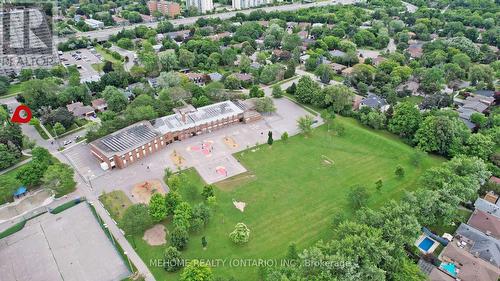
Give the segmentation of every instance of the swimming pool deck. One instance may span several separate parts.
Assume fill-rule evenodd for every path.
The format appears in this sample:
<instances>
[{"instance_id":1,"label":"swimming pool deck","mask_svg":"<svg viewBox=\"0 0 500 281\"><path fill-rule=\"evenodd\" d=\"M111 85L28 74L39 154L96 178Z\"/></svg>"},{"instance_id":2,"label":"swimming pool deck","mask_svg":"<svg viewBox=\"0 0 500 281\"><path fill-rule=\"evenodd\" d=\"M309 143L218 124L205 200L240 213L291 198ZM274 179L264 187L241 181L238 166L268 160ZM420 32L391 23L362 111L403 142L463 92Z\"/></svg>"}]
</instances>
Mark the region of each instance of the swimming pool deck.
<instances>
[{"instance_id":1,"label":"swimming pool deck","mask_svg":"<svg viewBox=\"0 0 500 281\"><path fill-rule=\"evenodd\" d=\"M416 241L414 245L423 253L426 254L433 253L440 244L439 242L424 234L422 234ZM433 243L431 247L427 250L421 248L420 245L426 238L432 241Z\"/></svg>"}]
</instances>

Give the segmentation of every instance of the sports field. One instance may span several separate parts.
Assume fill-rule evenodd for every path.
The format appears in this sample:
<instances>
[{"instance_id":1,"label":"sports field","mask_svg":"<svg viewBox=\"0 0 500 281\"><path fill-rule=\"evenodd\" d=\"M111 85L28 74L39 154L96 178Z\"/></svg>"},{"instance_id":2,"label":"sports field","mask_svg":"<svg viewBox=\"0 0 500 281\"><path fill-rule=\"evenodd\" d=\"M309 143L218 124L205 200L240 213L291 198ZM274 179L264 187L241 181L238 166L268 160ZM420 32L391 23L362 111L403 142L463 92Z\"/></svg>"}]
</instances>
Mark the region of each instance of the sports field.
<instances>
[{"instance_id":1,"label":"sports field","mask_svg":"<svg viewBox=\"0 0 500 281\"><path fill-rule=\"evenodd\" d=\"M226 266L213 269L217 276L233 276L239 280L258 280L258 267L228 267L230 259L256 259L283 258L290 242L295 242L301 250L321 239L326 240L331 239L332 219L341 216L351 216L354 211L347 198L348 189L355 184L361 184L367 187L371 195L367 206L376 208L391 199L397 199L407 190L414 190L423 171L442 162L441 158L426 155L416 167L412 160L415 150L387 132L373 131L359 124L353 119L337 117L334 123L342 124L346 131L341 137L327 131L326 124L316 129L309 138L301 135L290 138L286 142L276 141L272 147L265 145L239 153L235 156L250 172L218 184L216 194L218 207L214 216L206 229L197 234L191 234L188 248L183 253L183 258L214 259L227 260ZM234 246L227 236L238 222L244 222L251 229L251 236L248 244L241 246ZM148 265L150 259L161 258L164 246L154 247L148 246L141 238L136 238L137 250ZM164 280L167 276L171 278L179 275L167 274L162 268L151 266L151 270L158 280ZM195 171L189 170L187 174L200 188L203 184ZM393 173L398 165L402 165L406 173L403 178L399 178ZM233 200L247 203L244 212L239 211L233 204ZM201 236L206 236L208 248L204 251L201 244ZM383 186L378 192L375 186L375 182L382 178Z\"/></svg>"}]
</instances>

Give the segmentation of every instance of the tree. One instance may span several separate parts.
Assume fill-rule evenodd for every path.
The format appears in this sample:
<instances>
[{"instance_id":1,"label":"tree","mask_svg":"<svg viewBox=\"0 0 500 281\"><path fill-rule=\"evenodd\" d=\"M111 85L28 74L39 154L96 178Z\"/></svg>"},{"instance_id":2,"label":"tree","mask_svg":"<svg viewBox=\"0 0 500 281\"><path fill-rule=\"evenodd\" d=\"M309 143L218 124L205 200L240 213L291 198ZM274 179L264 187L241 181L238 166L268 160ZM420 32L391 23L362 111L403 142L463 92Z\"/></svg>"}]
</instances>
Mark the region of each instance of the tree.
<instances>
[{"instance_id":1,"label":"tree","mask_svg":"<svg viewBox=\"0 0 500 281\"><path fill-rule=\"evenodd\" d=\"M315 73L316 75L320 80L323 84L329 84L331 80L334 76L334 72L332 68L328 65L324 64L321 64L316 68Z\"/></svg>"},{"instance_id":2,"label":"tree","mask_svg":"<svg viewBox=\"0 0 500 281\"><path fill-rule=\"evenodd\" d=\"M205 236L203 236L201 241L202 245L202 246L205 250L208 244L207 240Z\"/></svg>"},{"instance_id":3,"label":"tree","mask_svg":"<svg viewBox=\"0 0 500 281\"><path fill-rule=\"evenodd\" d=\"M325 105L331 107L335 113L347 113L352 109L353 103L354 94L347 86L343 85L334 85L332 86L328 86L322 89L325 99Z\"/></svg>"},{"instance_id":4,"label":"tree","mask_svg":"<svg viewBox=\"0 0 500 281\"><path fill-rule=\"evenodd\" d=\"M165 249L164 254L164 269L168 272L175 272L182 268L182 260L181 253L174 247L170 246Z\"/></svg>"},{"instance_id":5,"label":"tree","mask_svg":"<svg viewBox=\"0 0 500 281\"><path fill-rule=\"evenodd\" d=\"M183 67L190 68L194 67L195 57L195 56L193 53L186 49L180 49L179 51L179 55L178 59L181 66Z\"/></svg>"},{"instance_id":6,"label":"tree","mask_svg":"<svg viewBox=\"0 0 500 281\"><path fill-rule=\"evenodd\" d=\"M317 96L320 91L320 86L308 76L307 75L301 77L298 82L297 87L295 94L296 97L299 102L304 103L310 103L313 101L313 97Z\"/></svg>"},{"instance_id":7,"label":"tree","mask_svg":"<svg viewBox=\"0 0 500 281\"><path fill-rule=\"evenodd\" d=\"M383 129L385 127L386 119L386 115L383 113L377 110L370 110L366 113L361 113L360 116L360 122L372 128L379 130L379 129Z\"/></svg>"},{"instance_id":8,"label":"tree","mask_svg":"<svg viewBox=\"0 0 500 281\"><path fill-rule=\"evenodd\" d=\"M106 86L106 87L102 93L103 98L105 99L108 105L108 109L115 112L119 112L123 111L126 107L128 103L128 101L126 97L122 94L122 92L115 87L113 86Z\"/></svg>"},{"instance_id":9,"label":"tree","mask_svg":"<svg viewBox=\"0 0 500 281\"><path fill-rule=\"evenodd\" d=\"M175 247L177 250L181 251L186 247L189 240L189 236L187 230L183 227L179 227L177 225L171 233L170 237L170 241L171 245Z\"/></svg>"},{"instance_id":10,"label":"tree","mask_svg":"<svg viewBox=\"0 0 500 281\"><path fill-rule=\"evenodd\" d=\"M254 85L250 88L249 95L252 98L259 98L264 97L265 93L256 85Z\"/></svg>"},{"instance_id":11,"label":"tree","mask_svg":"<svg viewBox=\"0 0 500 281\"><path fill-rule=\"evenodd\" d=\"M165 202L165 198L162 194L158 193L154 193L151 197L149 204L149 214L155 222L159 222L166 218L167 214L167 208Z\"/></svg>"},{"instance_id":12,"label":"tree","mask_svg":"<svg viewBox=\"0 0 500 281\"><path fill-rule=\"evenodd\" d=\"M237 77L233 75L230 75L224 79L224 87L228 88L226 89L234 90L239 89L241 86L241 82Z\"/></svg>"},{"instance_id":13,"label":"tree","mask_svg":"<svg viewBox=\"0 0 500 281\"><path fill-rule=\"evenodd\" d=\"M378 179L375 183L377 191L380 191L383 186L383 183L382 179Z\"/></svg>"},{"instance_id":14,"label":"tree","mask_svg":"<svg viewBox=\"0 0 500 281\"><path fill-rule=\"evenodd\" d=\"M255 101L255 109L257 112L264 113L271 113L276 111L276 108L272 99L268 97L263 97L256 100Z\"/></svg>"},{"instance_id":15,"label":"tree","mask_svg":"<svg viewBox=\"0 0 500 281\"><path fill-rule=\"evenodd\" d=\"M355 209L358 209L362 207L366 206L369 196L369 194L365 186L359 185L353 185L355 186L351 186L351 187L348 194L348 198Z\"/></svg>"},{"instance_id":16,"label":"tree","mask_svg":"<svg viewBox=\"0 0 500 281\"><path fill-rule=\"evenodd\" d=\"M432 115L425 118L415 135L415 142L417 143L417 147L426 152L435 152L443 155L452 156L460 153L462 150L466 141L470 135L470 131L463 122L456 117L452 117L443 115L435 116Z\"/></svg>"},{"instance_id":17,"label":"tree","mask_svg":"<svg viewBox=\"0 0 500 281\"><path fill-rule=\"evenodd\" d=\"M206 201L209 197L211 197L215 196L214 190L214 186L212 185L205 185L201 194Z\"/></svg>"},{"instance_id":18,"label":"tree","mask_svg":"<svg viewBox=\"0 0 500 281\"><path fill-rule=\"evenodd\" d=\"M422 117L420 112L414 104L410 102L402 102L397 104L394 108L393 115L389 122L388 129L393 133L399 135L399 136L408 140L413 140L414 136L416 132L419 128L422 121Z\"/></svg>"},{"instance_id":19,"label":"tree","mask_svg":"<svg viewBox=\"0 0 500 281\"><path fill-rule=\"evenodd\" d=\"M124 49L131 50L134 48L134 44L132 40L128 38L122 38L118 40L116 44L117 44L117 46Z\"/></svg>"},{"instance_id":20,"label":"tree","mask_svg":"<svg viewBox=\"0 0 500 281\"><path fill-rule=\"evenodd\" d=\"M236 244L244 244L248 242L249 240L250 234L250 230L245 224L240 222L236 224L235 228L229 235L230 239Z\"/></svg>"},{"instance_id":21,"label":"tree","mask_svg":"<svg viewBox=\"0 0 500 281\"><path fill-rule=\"evenodd\" d=\"M6 169L14 164L18 158L17 156L17 152L5 144L1 143L0 144L0 170Z\"/></svg>"},{"instance_id":22,"label":"tree","mask_svg":"<svg viewBox=\"0 0 500 281\"><path fill-rule=\"evenodd\" d=\"M284 132L281 136L281 140L285 142L288 140L289 136L287 132Z\"/></svg>"},{"instance_id":23,"label":"tree","mask_svg":"<svg viewBox=\"0 0 500 281\"><path fill-rule=\"evenodd\" d=\"M175 190L170 190L170 192L166 194L165 199L165 203L167 215L173 215L175 210L182 200L181 195Z\"/></svg>"},{"instance_id":24,"label":"tree","mask_svg":"<svg viewBox=\"0 0 500 281\"><path fill-rule=\"evenodd\" d=\"M294 81L291 86L286 89L286 92L291 95L295 95L297 86L296 85Z\"/></svg>"},{"instance_id":25,"label":"tree","mask_svg":"<svg viewBox=\"0 0 500 281\"><path fill-rule=\"evenodd\" d=\"M104 73L108 73L113 71L114 70L112 62L108 61L105 61L105 62L102 69Z\"/></svg>"},{"instance_id":26,"label":"tree","mask_svg":"<svg viewBox=\"0 0 500 281\"><path fill-rule=\"evenodd\" d=\"M213 279L213 274L211 268L207 265L195 259L195 260L190 261L181 274L180 279L180 281L212 281Z\"/></svg>"},{"instance_id":27,"label":"tree","mask_svg":"<svg viewBox=\"0 0 500 281\"><path fill-rule=\"evenodd\" d=\"M158 85L163 88L176 87L180 85L182 81L181 77L178 73L173 71L168 71L170 72L161 72L159 77L158 80Z\"/></svg>"},{"instance_id":28,"label":"tree","mask_svg":"<svg viewBox=\"0 0 500 281\"><path fill-rule=\"evenodd\" d=\"M267 142L269 146L270 144L270 147L273 143L274 142L273 137L272 131L269 131L268 134L268 138Z\"/></svg>"},{"instance_id":29,"label":"tree","mask_svg":"<svg viewBox=\"0 0 500 281\"><path fill-rule=\"evenodd\" d=\"M309 135L312 131L312 127L314 120L314 118L310 115L300 117L297 121L297 124L300 131L305 135Z\"/></svg>"},{"instance_id":30,"label":"tree","mask_svg":"<svg viewBox=\"0 0 500 281\"><path fill-rule=\"evenodd\" d=\"M274 85L272 88L272 96L275 98L281 98L283 96L283 92L280 86L281 85Z\"/></svg>"},{"instance_id":31,"label":"tree","mask_svg":"<svg viewBox=\"0 0 500 281\"><path fill-rule=\"evenodd\" d=\"M192 209L190 205L186 202L180 202L176 208L175 208L173 217L172 222L175 227L181 227L179 228L189 229L192 216Z\"/></svg>"},{"instance_id":32,"label":"tree","mask_svg":"<svg viewBox=\"0 0 500 281\"><path fill-rule=\"evenodd\" d=\"M176 52L164 52L159 55L159 61L161 66L164 71L171 71L178 68L179 62L175 53Z\"/></svg>"},{"instance_id":33,"label":"tree","mask_svg":"<svg viewBox=\"0 0 500 281\"><path fill-rule=\"evenodd\" d=\"M474 65L469 68L469 81L470 79L472 85L476 85L481 82L482 82L487 85L488 88L493 88L493 81L494 73L492 68L488 65Z\"/></svg>"},{"instance_id":34,"label":"tree","mask_svg":"<svg viewBox=\"0 0 500 281\"><path fill-rule=\"evenodd\" d=\"M149 228L153 225L153 221L149 214L148 207L147 205L140 203L142 204L135 204L128 207L125 211L120 222L120 227L124 230L127 235L141 235L145 230Z\"/></svg>"},{"instance_id":35,"label":"tree","mask_svg":"<svg viewBox=\"0 0 500 281\"><path fill-rule=\"evenodd\" d=\"M55 123L53 128L57 136L58 136L62 135L65 131L65 129L63 125L61 123L57 122L58 123Z\"/></svg>"},{"instance_id":36,"label":"tree","mask_svg":"<svg viewBox=\"0 0 500 281\"><path fill-rule=\"evenodd\" d=\"M395 175L399 177L400 178L404 177L405 173L405 172L404 168L400 165L398 165L395 170Z\"/></svg>"},{"instance_id":37,"label":"tree","mask_svg":"<svg viewBox=\"0 0 500 281\"><path fill-rule=\"evenodd\" d=\"M493 153L493 151L495 144L490 136L481 134L482 133L477 133L471 135L468 139L465 147L465 153L472 157L474 156L486 161L488 160Z\"/></svg>"},{"instance_id":38,"label":"tree","mask_svg":"<svg viewBox=\"0 0 500 281\"><path fill-rule=\"evenodd\" d=\"M46 188L54 191L56 196L59 197L63 195L72 192L74 189L75 191L76 183L73 178L74 176L74 172L72 168L66 164L60 163L55 163L57 164L50 165L45 172L42 181L42 185Z\"/></svg>"},{"instance_id":39,"label":"tree","mask_svg":"<svg viewBox=\"0 0 500 281\"><path fill-rule=\"evenodd\" d=\"M286 259L289 260L298 260L299 258L299 254L297 249L297 245L294 243L290 243L287 250Z\"/></svg>"},{"instance_id":40,"label":"tree","mask_svg":"<svg viewBox=\"0 0 500 281\"><path fill-rule=\"evenodd\" d=\"M302 41L300 37L297 34L293 33L291 34L285 33L283 36L281 44L282 44L282 48L283 50L292 51L300 45Z\"/></svg>"},{"instance_id":41,"label":"tree","mask_svg":"<svg viewBox=\"0 0 500 281\"><path fill-rule=\"evenodd\" d=\"M488 121L488 119L484 114L476 112L475 112L471 114L470 121L480 128L482 128L486 126Z\"/></svg>"},{"instance_id":42,"label":"tree","mask_svg":"<svg viewBox=\"0 0 500 281\"><path fill-rule=\"evenodd\" d=\"M444 77L444 73L440 68L434 67L429 69L425 69L423 75L421 79L420 88L427 94L433 94L440 91L442 88L445 81L443 77Z\"/></svg>"}]
</instances>

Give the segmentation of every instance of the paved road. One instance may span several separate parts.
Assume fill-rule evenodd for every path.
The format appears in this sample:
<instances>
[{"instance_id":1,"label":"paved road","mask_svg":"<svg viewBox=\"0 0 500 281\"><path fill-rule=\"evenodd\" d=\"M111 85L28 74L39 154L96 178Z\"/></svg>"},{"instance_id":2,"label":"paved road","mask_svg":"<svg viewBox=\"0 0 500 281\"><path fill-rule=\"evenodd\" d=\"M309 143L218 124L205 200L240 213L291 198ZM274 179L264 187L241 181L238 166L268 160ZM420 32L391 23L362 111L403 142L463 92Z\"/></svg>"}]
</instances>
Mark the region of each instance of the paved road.
<instances>
[{"instance_id":1,"label":"paved road","mask_svg":"<svg viewBox=\"0 0 500 281\"><path fill-rule=\"evenodd\" d=\"M337 0L333 1L327 1L303 4L301 3L296 3L288 5L267 7L243 10L199 16L173 20L169 21L175 26L181 25L189 25L195 23L200 18L213 18L228 19L234 16L238 13L248 14L256 10L262 10L267 12L282 11L291 11L301 9L316 7L322 7L332 5L344 5L353 4L360 1L358 0ZM77 37L88 37L102 41L109 39L109 36L117 33L123 29L132 29L140 25L156 28L157 22L145 23L134 24L123 27L114 27L101 30L86 32L81 32L76 34ZM58 42L64 41L68 38L59 38Z\"/></svg>"}]
</instances>

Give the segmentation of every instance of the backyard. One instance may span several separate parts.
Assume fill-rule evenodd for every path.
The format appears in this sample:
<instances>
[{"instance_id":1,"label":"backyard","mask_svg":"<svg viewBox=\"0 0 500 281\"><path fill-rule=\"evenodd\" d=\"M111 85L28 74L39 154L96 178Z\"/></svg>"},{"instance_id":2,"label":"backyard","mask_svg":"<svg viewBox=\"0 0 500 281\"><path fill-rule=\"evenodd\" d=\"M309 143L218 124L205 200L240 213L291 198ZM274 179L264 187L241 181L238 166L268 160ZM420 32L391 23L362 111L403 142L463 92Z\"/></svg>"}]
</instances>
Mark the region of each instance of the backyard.
<instances>
[{"instance_id":1,"label":"backyard","mask_svg":"<svg viewBox=\"0 0 500 281\"><path fill-rule=\"evenodd\" d=\"M341 216L350 217L354 211L347 197L350 187L359 184L366 186L371 195L367 203L369 207L377 208L391 199L397 199L407 190L413 190L417 188L419 177L423 171L442 162L441 158L432 156L424 157L417 166L412 162L415 150L387 132L370 130L349 118L339 117L333 122L346 128L342 137L327 131L327 126L321 126L308 137L300 135L284 141L275 142L272 148L266 145L238 153L234 156L250 171L219 184L216 193L218 207L208 226L198 234L190 234L190 239L187 249L181 253L185 259L222 259L228 261L238 259L276 259L283 258L290 243L295 242L300 250L322 239L327 240L332 238L331 224L334 219ZM166 273L161 267L151 267L150 259L162 258L164 246L150 246L140 237L136 237L134 243L139 254L150 267L157 279L162 280L175 274ZM234 267L226 266L213 269L217 276L235 276L242 280L257 280L258 267ZM250 241L242 246L235 246L228 237L237 222L244 222L251 230ZM193 169L186 172L192 183L197 183L200 193L203 182ZM403 178L397 177L394 172L398 165L404 167L406 173ZM233 204L233 200L247 203L244 212L239 211ZM201 243L201 239L205 235L209 246L204 251ZM381 178L383 182L382 188L378 191L375 184ZM167 229L171 229L170 222L165 222Z\"/></svg>"}]
</instances>

